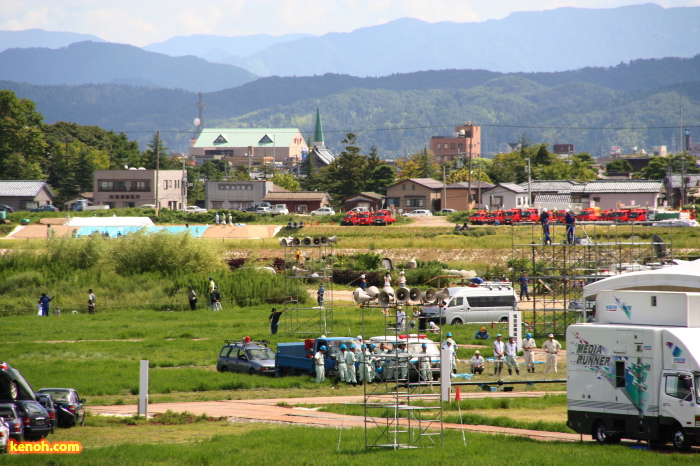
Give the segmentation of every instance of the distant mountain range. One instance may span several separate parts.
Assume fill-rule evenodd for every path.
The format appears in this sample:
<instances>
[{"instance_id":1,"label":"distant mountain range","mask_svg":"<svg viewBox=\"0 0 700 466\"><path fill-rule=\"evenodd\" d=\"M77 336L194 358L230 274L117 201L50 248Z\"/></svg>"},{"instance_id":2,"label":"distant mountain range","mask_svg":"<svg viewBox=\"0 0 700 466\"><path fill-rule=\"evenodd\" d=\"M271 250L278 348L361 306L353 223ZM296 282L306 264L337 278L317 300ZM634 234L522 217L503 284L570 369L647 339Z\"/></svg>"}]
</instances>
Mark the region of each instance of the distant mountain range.
<instances>
[{"instance_id":1,"label":"distant mountain range","mask_svg":"<svg viewBox=\"0 0 700 466\"><path fill-rule=\"evenodd\" d=\"M690 59L639 60L609 68L591 68L559 73L527 73L505 74L479 70L432 71L393 75L381 78L363 78L333 74L310 77L285 78L279 77L262 78L235 88L205 94L204 127L298 127L306 137L312 135L316 108L320 106L328 147L338 152L342 147L341 141L347 132L357 132L360 146L367 149L374 144L383 157L396 157L415 152L428 145L431 136L452 133L454 126L469 120L483 127L483 153L490 154L505 150L505 143L518 141L524 134L534 143L574 143L577 151L589 151L597 156L616 144L628 151L634 146L651 150L652 146L667 145L671 151L679 139L679 110L682 102L684 125L690 128L692 140L700 140L700 55ZM144 144L158 129L170 149L186 152L195 128L191 122L197 115L197 94L191 91L115 85L41 86L12 82L0 82L0 87L12 90L20 97L32 99L48 122L68 121L125 133Z\"/></svg>"},{"instance_id":2,"label":"distant mountain range","mask_svg":"<svg viewBox=\"0 0 700 466\"><path fill-rule=\"evenodd\" d=\"M700 52L700 7L664 8L653 3L607 9L561 8L547 11L514 13L503 19L474 23L432 23L406 18L345 33L330 33L319 36L307 34L292 34L275 37L263 34L249 36L229 37L202 35L175 37L161 43L148 45L144 50L177 57L191 55L213 62L240 67L258 76L309 76L333 73L363 77L446 69L480 69L498 72L548 72L579 69L586 67L607 67L641 58L692 57ZM32 30L13 33L7 31L0 33L0 48L41 46L55 49L57 43L64 46L71 41L85 40L85 36ZM133 67L124 67L118 49L103 49L103 64L110 63L114 69L106 68L103 73L92 73L92 83L125 82L162 82L149 75L134 76ZM39 83L28 80L36 63L37 52L15 52L13 64L26 72L16 74L28 82ZM43 83L50 84L86 82L80 78L83 68L73 70L68 66L60 82L50 76L43 76ZM199 78L202 90L218 90L227 83L209 82L204 71ZM68 47L60 56L72 65L71 55L79 51ZM177 85L186 89L197 90L192 82ZM0 78L18 80L4 72ZM0 69L7 68L3 59ZM42 58L58 55L46 54Z\"/></svg>"}]
</instances>

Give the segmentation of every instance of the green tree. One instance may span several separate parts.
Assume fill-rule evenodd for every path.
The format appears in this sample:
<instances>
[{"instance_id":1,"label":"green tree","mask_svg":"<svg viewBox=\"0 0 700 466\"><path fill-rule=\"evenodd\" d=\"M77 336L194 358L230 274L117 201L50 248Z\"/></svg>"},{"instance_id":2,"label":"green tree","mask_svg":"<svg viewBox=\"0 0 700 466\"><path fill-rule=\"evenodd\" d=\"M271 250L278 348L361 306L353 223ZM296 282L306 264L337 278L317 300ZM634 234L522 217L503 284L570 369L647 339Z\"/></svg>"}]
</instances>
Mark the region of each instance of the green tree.
<instances>
[{"instance_id":1,"label":"green tree","mask_svg":"<svg viewBox=\"0 0 700 466\"><path fill-rule=\"evenodd\" d=\"M372 146L367 157L367 168L368 178L365 184L363 191L370 192L374 192L382 194L386 194L387 187L395 183L396 175L394 168L388 165L381 159L378 156L376 147Z\"/></svg>"},{"instance_id":2,"label":"green tree","mask_svg":"<svg viewBox=\"0 0 700 466\"><path fill-rule=\"evenodd\" d=\"M233 170L229 174L228 179L234 181L251 181L252 179L248 171L247 167L243 165L239 165Z\"/></svg>"},{"instance_id":3,"label":"green tree","mask_svg":"<svg viewBox=\"0 0 700 466\"><path fill-rule=\"evenodd\" d=\"M629 161L625 159L616 159L606 165L606 173L621 172L630 173L634 171L633 167Z\"/></svg>"},{"instance_id":4,"label":"green tree","mask_svg":"<svg viewBox=\"0 0 700 466\"><path fill-rule=\"evenodd\" d=\"M468 182L470 178L469 175L469 168L465 168L450 172L446 178L446 182L450 184L458 182ZM494 183L493 182L486 172L482 170L472 170L471 179L472 182L477 181L481 181L490 183Z\"/></svg>"},{"instance_id":5,"label":"green tree","mask_svg":"<svg viewBox=\"0 0 700 466\"><path fill-rule=\"evenodd\" d=\"M200 175L205 179L211 181L222 181L224 177L224 173L220 168L212 159L202 164L199 171Z\"/></svg>"},{"instance_id":6,"label":"green tree","mask_svg":"<svg viewBox=\"0 0 700 466\"><path fill-rule=\"evenodd\" d=\"M361 149L357 145L357 136L352 133L348 133L342 142L346 147L332 163L320 170L320 175L322 182L335 201L363 190L367 179L367 158L361 154Z\"/></svg>"},{"instance_id":7,"label":"green tree","mask_svg":"<svg viewBox=\"0 0 700 466\"><path fill-rule=\"evenodd\" d=\"M527 180L527 163L521 156L520 152L512 152L499 154L494 157L492 165L488 175L493 181L501 183L508 182L522 183Z\"/></svg>"},{"instance_id":8,"label":"green tree","mask_svg":"<svg viewBox=\"0 0 700 466\"><path fill-rule=\"evenodd\" d=\"M170 156L170 151L164 144L163 139L156 133L147 145L147 149L143 152L141 158L142 164L141 166L147 169L154 169L158 168L162 170L179 169L181 168L181 161L178 159Z\"/></svg>"},{"instance_id":9,"label":"green tree","mask_svg":"<svg viewBox=\"0 0 700 466\"><path fill-rule=\"evenodd\" d=\"M400 169L400 179L402 180L412 178L432 178L441 180L442 173L440 167L435 161L435 157L433 152L424 148L422 151L414 154L405 161L401 159L397 162L397 165Z\"/></svg>"},{"instance_id":10,"label":"green tree","mask_svg":"<svg viewBox=\"0 0 700 466\"><path fill-rule=\"evenodd\" d=\"M23 179L44 180L47 147L42 129L43 116L35 110L35 103L26 99L18 99L12 91L6 90L0 90L0 179Z\"/></svg>"},{"instance_id":11,"label":"green tree","mask_svg":"<svg viewBox=\"0 0 700 466\"><path fill-rule=\"evenodd\" d=\"M299 191L300 187L300 183L295 179L293 175L287 174L275 173L271 179L274 184L289 191Z\"/></svg>"},{"instance_id":12,"label":"green tree","mask_svg":"<svg viewBox=\"0 0 700 466\"><path fill-rule=\"evenodd\" d=\"M664 179L667 173L668 167L670 160L665 157L651 157L648 165L642 169L640 174L642 179L655 180L660 180Z\"/></svg>"}]
</instances>

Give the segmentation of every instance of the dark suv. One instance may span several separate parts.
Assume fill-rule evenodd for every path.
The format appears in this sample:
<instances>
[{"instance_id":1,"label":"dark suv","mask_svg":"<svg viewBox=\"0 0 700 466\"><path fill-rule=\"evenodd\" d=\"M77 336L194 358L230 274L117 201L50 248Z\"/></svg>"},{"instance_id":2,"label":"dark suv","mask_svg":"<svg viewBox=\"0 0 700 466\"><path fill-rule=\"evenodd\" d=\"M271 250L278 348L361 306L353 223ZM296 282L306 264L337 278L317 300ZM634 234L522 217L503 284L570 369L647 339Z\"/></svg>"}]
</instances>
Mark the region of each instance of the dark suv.
<instances>
[{"instance_id":1,"label":"dark suv","mask_svg":"<svg viewBox=\"0 0 700 466\"><path fill-rule=\"evenodd\" d=\"M24 438L28 440L36 440L44 438L52 431L51 420L48 413L41 404L35 401L25 400L15 402L18 412L22 418L24 426Z\"/></svg>"},{"instance_id":2,"label":"dark suv","mask_svg":"<svg viewBox=\"0 0 700 466\"><path fill-rule=\"evenodd\" d=\"M275 353L267 346L269 343L266 339L259 342L253 341L248 341L225 340L225 344L220 351L217 363L217 370L220 372L234 372L275 376Z\"/></svg>"},{"instance_id":3,"label":"dark suv","mask_svg":"<svg viewBox=\"0 0 700 466\"><path fill-rule=\"evenodd\" d=\"M23 421L16 407L13 403L0 403L0 418L4 420L9 429L9 433L10 439L16 442L21 442L23 438Z\"/></svg>"},{"instance_id":4,"label":"dark suv","mask_svg":"<svg viewBox=\"0 0 700 466\"><path fill-rule=\"evenodd\" d=\"M42 388L36 394L47 394L51 395L56 406L58 423L58 427L72 427L78 424L84 425L85 419L85 411L83 405L86 401L85 399L80 399L76 390L72 388Z\"/></svg>"}]
</instances>

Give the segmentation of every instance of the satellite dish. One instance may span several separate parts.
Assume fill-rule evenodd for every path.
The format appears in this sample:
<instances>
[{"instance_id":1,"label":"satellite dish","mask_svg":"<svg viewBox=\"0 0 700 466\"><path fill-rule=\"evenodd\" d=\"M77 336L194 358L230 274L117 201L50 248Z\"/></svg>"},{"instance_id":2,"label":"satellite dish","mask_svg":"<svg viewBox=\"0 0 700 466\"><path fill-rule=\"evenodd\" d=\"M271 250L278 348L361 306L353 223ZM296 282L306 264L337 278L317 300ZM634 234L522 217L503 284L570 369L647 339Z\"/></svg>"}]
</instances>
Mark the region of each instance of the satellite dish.
<instances>
[{"instance_id":1,"label":"satellite dish","mask_svg":"<svg viewBox=\"0 0 700 466\"><path fill-rule=\"evenodd\" d=\"M664 240L657 234L653 234L651 239L652 243L652 247L657 258L662 259L667 256L667 252Z\"/></svg>"},{"instance_id":2,"label":"satellite dish","mask_svg":"<svg viewBox=\"0 0 700 466\"><path fill-rule=\"evenodd\" d=\"M194 123L195 126L199 126L201 123L201 122L200 118L195 118L193 123Z\"/></svg>"}]
</instances>

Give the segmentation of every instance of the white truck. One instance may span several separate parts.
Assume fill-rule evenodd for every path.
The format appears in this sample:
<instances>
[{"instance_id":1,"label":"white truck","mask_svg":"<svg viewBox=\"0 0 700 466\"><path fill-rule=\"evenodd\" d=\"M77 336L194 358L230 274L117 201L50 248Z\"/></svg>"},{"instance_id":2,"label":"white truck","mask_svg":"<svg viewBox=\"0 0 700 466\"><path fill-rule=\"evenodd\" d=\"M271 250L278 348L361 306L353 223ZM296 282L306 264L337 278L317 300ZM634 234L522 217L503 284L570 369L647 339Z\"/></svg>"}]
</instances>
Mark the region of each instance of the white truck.
<instances>
[{"instance_id":1,"label":"white truck","mask_svg":"<svg viewBox=\"0 0 700 466\"><path fill-rule=\"evenodd\" d=\"M88 200L82 199L78 199L73 205L73 211L80 211L103 210L109 210L111 206L107 205L91 205Z\"/></svg>"},{"instance_id":2,"label":"white truck","mask_svg":"<svg viewBox=\"0 0 700 466\"><path fill-rule=\"evenodd\" d=\"M578 433L589 434L600 443L618 443L622 438L644 440L652 447L671 442L678 451L686 451L700 442L700 260L686 264L662 269L623 274L600 281L586 287L583 296L596 296L597 322L571 325L567 330L567 425Z\"/></svg>"},{"instance_id":3,"label":"white truck","mask_svg":"<svg viewBox=\"0 0 700 466\"><path fill-rule=\"evenodd\" d=\"M287 204L276 204L270 208L269 213L273 215L288 215L289 211L286 205Z\"/></svg>"}]
</instances>

